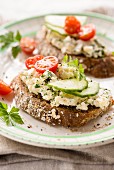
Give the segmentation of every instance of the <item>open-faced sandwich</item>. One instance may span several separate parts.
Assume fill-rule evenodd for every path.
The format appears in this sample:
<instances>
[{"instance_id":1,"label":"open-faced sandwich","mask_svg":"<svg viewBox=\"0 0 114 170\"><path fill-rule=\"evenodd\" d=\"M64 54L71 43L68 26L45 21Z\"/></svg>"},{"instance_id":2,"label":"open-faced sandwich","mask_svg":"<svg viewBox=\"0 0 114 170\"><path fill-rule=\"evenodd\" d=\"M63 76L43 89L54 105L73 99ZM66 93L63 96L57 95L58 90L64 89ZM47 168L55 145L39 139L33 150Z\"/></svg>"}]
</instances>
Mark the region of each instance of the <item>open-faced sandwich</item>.
<instances>
[{"instance_id":1,"label":"open-faced sandwich","mask_svg":"<svg viewBox=\"0 0 114 170\"><path fill-rule=\"evenodd\" d=\"M45 17L45 26L43 26L42 30L38 32L37 36L39 53L45 56L49 55L53 55L58 57L59 61L61 61L62 60L64 55L67 54L72 56L72 58L78 58L79 62L83 64L86 73L88 73L95 77L102 78L104 78L114 76L114 58L111 53L107 49L98 39L96 35L96 30L95 25L91 24L86 24L87 17L80 16L74 17L76 16L64 16L50 15Z\"/></svg>"},{"instance_id":2,"label":"open-faced sandwich","mask_svg":"<svg viewBox=\"0 0 114 170\"><path fill-rule=\"evenodd\" d=\"M25 61L26 69L24 70L12 81L11 86L14 91L15 95L15 99L17 106L32 116L37 119L45 122L51 125L60 125L66 127L79 127L85 124L92 119L96 118L100 115L104 114L108 110L109 110L113 103L112 94L111 96L110 90L106 89L100 87L99 83L86 78L82 65L78 63L78 59L72 60L71 57L65 56L61 64L58 64L58 59L54 56L50 56L44 57L41 55L37 55L33 57L30 57Z\"/></svg>"}]
</instances>

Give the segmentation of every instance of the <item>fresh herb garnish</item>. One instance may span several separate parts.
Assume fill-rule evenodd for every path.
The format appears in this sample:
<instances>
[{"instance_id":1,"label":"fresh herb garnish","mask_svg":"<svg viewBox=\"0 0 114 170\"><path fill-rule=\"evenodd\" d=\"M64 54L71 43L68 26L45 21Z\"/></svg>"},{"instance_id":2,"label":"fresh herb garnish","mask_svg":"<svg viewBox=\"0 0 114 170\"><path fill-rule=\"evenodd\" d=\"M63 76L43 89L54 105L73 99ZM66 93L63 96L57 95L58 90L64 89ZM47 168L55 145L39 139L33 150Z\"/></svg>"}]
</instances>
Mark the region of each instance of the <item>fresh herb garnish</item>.
<instances>
[{"instance_id":1,"label":"fresh herb garnish","mask_svg":"<svg viewBox=\"0 0 114 170\"><path fill-rule=\"evenodd\" d=\"M5 125L10 125L14 126L14 122L15 122L19 124L24 124L23 120L22 119L19 114L19 109L13 106L9 112L8 109L8 105L2 102L0 102L0 116L2 120L7 124Z\"/></svg>"},{"instance_id":2,"label":"fresh herb garnish","mask_svg":"<svg viewBox=\"0 0 114 170\"><path fill-rule=\"evenodd\" d=\"M18 54L19 52L20 54L21 50L20 46L17 45L17 46L12 47L12 54L15 59Z\"/></svg>"},{"instance_id":3,"label":"fresh herb garnish","mask_svg":"<svg viewBox=\"0 0 114 170\"><path fill-rule=\"evenodd\" d=\"M35 84L35 88L40 88L40 85L39 84Z\"/></svg>"},{"instance_id":4,"label":"fresh herb garnish","mask_svg":"<svg viewBox=\"0 0 114 170\"><path fill-rule=\"evenodd\" d=\"M16 57L17 56L20 51L21 53L21 47L20 49L19 43L22 37L20 33L19 32L18 30L16 34L15 34L11 31L3 35L0 35L0 37L1 49L3 49L9 47L10 44L12 47L12 54L15 59ZM16 46L15 44L16 42Z\"/></svg>"},{"instance_id":5,"label":"fresh herb garnish","mask_svg":"<svg viewBox=\"0 0 114 170\"><path fill-rule=\"evenodd\" d=\"M52 76L52 71L51 73L48 69L48 78L51 78Z\"/></svg>"},{"instance_id":6,"label":"fresh herb garnish","mask_svg":"<svg viewBox=\"0 0 114 170\"><path fill-rule=\"evenodd\" d=\"M71 56L65 55L62 62L63 65L66 64L69 66L74 67L76 67L76 78L80 80L83 78L85 78L84 69L81 63L80 65L79 62L77 58L73 60Z\"/></svg>"}]
</instances>

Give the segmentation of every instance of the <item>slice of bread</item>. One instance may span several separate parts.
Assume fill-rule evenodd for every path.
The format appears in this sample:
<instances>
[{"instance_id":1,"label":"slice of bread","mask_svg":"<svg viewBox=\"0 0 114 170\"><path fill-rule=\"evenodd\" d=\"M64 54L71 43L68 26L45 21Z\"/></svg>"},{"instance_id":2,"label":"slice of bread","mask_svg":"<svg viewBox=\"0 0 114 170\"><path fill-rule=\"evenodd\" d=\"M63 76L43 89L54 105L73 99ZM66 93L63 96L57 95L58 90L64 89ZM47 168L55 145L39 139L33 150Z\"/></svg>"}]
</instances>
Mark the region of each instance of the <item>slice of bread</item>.
<instances>
[{"instance_id":1,"label":"slice of bread","mask_svg":"<svg viewBox=\"0 0 114 170\"><path fill-rule=\"evenodd\" d=\"M85 69L85 73L88 73L93 76L99 78L105 78L114 76L114 57L111 55L101 58L95 58L87 57L83 55L78 56L74 55L71 54L72 58L77 58L79 59L79 63L83 64L83 65ZM60 50L55 47L50 43L46 40L46 30L42 29L43 30L39 31L37 35L38 47L39 54L41 54L45 56L52 55L56 56L59 60L61 62L64 56L64 54L62 54L61 50Z\"/></svg>"},{"instance_id":2,"label":"slice of bread","mask_svg":"<svg viewBox=\"0 0 114 170\"><path fill-rule=\"evenodd\" d=\"M11 86L13 88L15 95L15 99L17 106L35 118L39 120L43 121L48 124L53 125L60 125L66 127L79 127L85 124L89 121L93 119L98 117L100 115L104 114L110 108L113 103L113 101L111 98L109 106L103 110L99 108L93 106L89 106L89 108L87 111L77 110L76 111L76 107L66 106L52 107L49 102L42 99L40 95L36 95L32 93L29 92L27 87L22 81L19 76L12 81Z\"/></svg>"}]
</instances>

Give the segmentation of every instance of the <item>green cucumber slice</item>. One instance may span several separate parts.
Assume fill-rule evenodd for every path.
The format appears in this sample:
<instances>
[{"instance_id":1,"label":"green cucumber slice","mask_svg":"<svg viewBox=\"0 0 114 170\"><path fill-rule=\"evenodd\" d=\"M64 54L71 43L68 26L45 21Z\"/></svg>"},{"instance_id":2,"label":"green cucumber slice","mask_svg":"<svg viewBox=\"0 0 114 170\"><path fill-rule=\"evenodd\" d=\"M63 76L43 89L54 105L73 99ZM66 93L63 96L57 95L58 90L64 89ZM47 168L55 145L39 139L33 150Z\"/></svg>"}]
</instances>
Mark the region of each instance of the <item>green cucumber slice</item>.
<instances>
[{"instance_id":1,"label":"green cucumber slice","mask_svg":"<svg viewBox=\"0 0 114 170\"><path fill-rule=\"evenodd\" d=\"M63 28L60 28L47 23L44 25L49 29L60 34L65 36L68 35L64 30Z\"/></svg>"},{"instance_id":2,"label":"green cucumber slice","mask_svg":"<svg viewBox=\"0 0 114 170\"><path fill-rule=\"evenodd\" d=\"M88 83L87 80L83 79L82 80L72 79L69 79L65 80L59 80L48 84L48 86L53 87L56 89L61 90L59 91L69 92L70 90L70 93L74 91L81 91L86 88L88 87Z\"/></svg>"},{"instance_id":3,"label":"green cucumber slice","mask_svg":"<svg viewBox=\"0 0 114 170\"><path fill-rule=\"evenodd\" d=\"M49 24L57 27L64 28L65 20L67 16L57 15L49 15L45 17L45 22ZM80 21L81 25L84 25L87 19L87 17L85 16L74 16Z\"/></svg>"},{"instance_id":4,"label":"green cucumber slice","mask_svg":"<svg viewBox=\"0 0 114 170\"><path fill-rule=\"evenodd\" d=\"M87 97L96 95L99 91L99 83L95 82L89 82L88 84L88 88L83 90L82 92L76 92L78 91L72 92L70 90L69 94L70 94L81 97Z\"/></svg>"}]
</instances>

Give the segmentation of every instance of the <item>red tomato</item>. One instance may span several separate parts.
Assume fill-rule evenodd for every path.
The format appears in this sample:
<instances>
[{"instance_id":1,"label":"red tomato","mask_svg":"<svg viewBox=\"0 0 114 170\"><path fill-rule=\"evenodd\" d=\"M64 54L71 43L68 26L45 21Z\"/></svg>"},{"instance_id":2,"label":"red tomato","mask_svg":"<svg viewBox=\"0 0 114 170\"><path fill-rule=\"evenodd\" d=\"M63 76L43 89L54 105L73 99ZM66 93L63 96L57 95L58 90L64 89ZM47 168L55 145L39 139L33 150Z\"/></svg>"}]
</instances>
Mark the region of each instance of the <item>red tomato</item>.
<instances>
[{"instance_id":1,"label":"red tomato","mask_svg":"<svg viewBox=\"0 0 114 170\"><path fill-rule=\"evenodd\" d=\"M40 55L35 55L37 56L27 58L25 62L26 67L29 69L33 68L35 64L38 60L40 60L44 58L44 56Z\"/></svg>"},{"instance_id":2,"label":"red tomato","mask_svg":"<svg viewBox=\"0 0 114 170\"><path fill-rule=\"evenodd\" d=\"M86 25L82 27L81 28L79 34L79 38L82 40L87 41L94 37L96 33L96 29L94 25L93 24L89 24L87 25Z\"/></svg>"},{"instance_id":3,"label":"red tomato","mask_svg":"<svg viewBox=\"0 0 114 170\"><path fill-rule=\"evenodd\" d=\"M80 22L75 18L77 17L71 16L67 16L65 20L65 24L64 29L68 34L74 34L79 32L80 30L81 25Z\"/></svg>"},{"instance_id":4,"label":"red tomato","mask_svg":"<svg viewBox=\"0 0 114 170\"><path fill-rule=\"evenodd\" d=\"M40 73L43 73L47 70L51 70L49 71L55 72L58 66L58 59L54 56L47 56L43 58L43 59L36 62L35 67L36 71Z\"/></svg>"},{"instance_id":5,"label":"red tomato","mask_svg":"<svg viewBox=\"0 0 114 170\"><path fill-rule=\"evenodd\" d=\"M5 95L9 94L12 90L6 83L1 80L0 81L0 93L1 95Z\"/></svg>"},{"instance_id":6,"label":"red tomato","mask_svg":"<svg viewBox=\"0 0 114 170\"><path fill-rule=\"evenodd\" d=\"M23 52L29 55L31 55L35 49L36 47L36 43L34 39L33 38L25 37L23 38L22 38L20 42L20 46Z\"/></svg>"}]
</instances>

